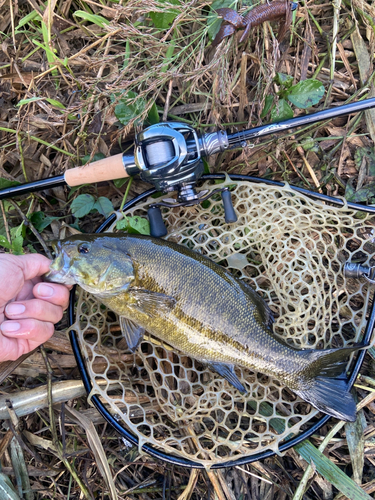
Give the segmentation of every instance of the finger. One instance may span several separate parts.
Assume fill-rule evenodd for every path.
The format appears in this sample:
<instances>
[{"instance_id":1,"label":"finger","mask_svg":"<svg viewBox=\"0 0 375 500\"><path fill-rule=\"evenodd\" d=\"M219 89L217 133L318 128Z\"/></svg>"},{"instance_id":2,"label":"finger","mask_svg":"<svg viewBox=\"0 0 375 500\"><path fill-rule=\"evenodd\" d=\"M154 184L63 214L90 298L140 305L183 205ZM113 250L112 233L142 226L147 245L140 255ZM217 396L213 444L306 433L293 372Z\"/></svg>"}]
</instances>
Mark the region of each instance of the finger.
<instances>
[{"instance_id":1,"label":"finger","mask_svg":"<svg viewBox=\"0 0 375 500\"><path fill-rule=\"evenodd\" d=\"M0 345L1 349L0 358L2 360L13 360L28 352L29 352L48 340L54 334L54 325L49 322L44 322L32 319L23 319L16 321L4 321L0 326L1 335L0 336Z\"/></svg>"},{"instance_id":2,"label":"finger","mask_svg":"<svg viewBox=\"0 0 375 500\"><path fill-rule=\"evenodd\" d=\"M22 302L13 302L8 304L5 309L5 313L8 319L22 319L30 318L47 322L56 323L62 319L63 315L63 310L62 306L54 304L44 300L38 299L32 299Z\"/></svg>"},{"instance_id":3,"label":"finger","mask_svg":"<svg viewBox=\"0 0 375 500\"><path fill-rule=\"evenodd\" d=\"M25 280L31 279L37 276L41 276L49 271L49 267L51 263L51 260L44 256L39 254L29 254L19 257L23 257L22 264Z\"/></svg>"},{"instance_id":4,"label":"finger","mask_svg":"<svg viewBox=\"0 0 375 500\"><path fill-rule=\"evenodd\" d=\"M39 254L30 254L18 256L13 255L9 254L2 254L0 257L0 264L4 264L4 266L0 266L6 271L7 266L11 265L15 265L21 269L24 276L24 280L34 279L37 276L41 276L49 271L49 267L51 260L44 256Z\"/></svg>"},{"instance_id":5,"label":"finger","mask_svg":"<svg viewBox=\"0 0 375 500\"><path fill-rule=\"evenodd\" d=\"M66 309L69 303L69 289L65 285L49 283L42 283L44 282L36 284L33 289L33 293L35 297L51 303L63 307L61 308Z\"/></svg>"},{"instance_id":6,"label":"finger","mask_svg":"<svg viewBox=\"0 0 375 500\"><path fill-rule=\"evenodd\" d=\"M35 285L34 280L27 280L23 285L21 290L20 291L17 295L13 297L13 300L18 301L23 301L28 300L34 298L33 289ZM35 280L39 280L38 282L42 280L39 278L35 278Z\"/></svg>"}]
</instances>

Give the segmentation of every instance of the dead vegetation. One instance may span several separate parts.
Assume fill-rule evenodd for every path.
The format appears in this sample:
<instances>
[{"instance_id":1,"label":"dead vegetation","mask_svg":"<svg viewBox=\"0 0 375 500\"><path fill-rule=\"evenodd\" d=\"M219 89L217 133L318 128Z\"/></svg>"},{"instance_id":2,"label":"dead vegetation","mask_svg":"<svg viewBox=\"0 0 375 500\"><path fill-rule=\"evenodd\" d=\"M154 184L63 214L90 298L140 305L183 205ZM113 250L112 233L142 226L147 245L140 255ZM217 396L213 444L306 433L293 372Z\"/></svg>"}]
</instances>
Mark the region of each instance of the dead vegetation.
<instances>
[{"instance_id":1,"label":"dead vegetation","mask_svg":"<svg viewBox=\"0 0 375 500\"><path fill-rule=\"evenodd\" d=\"M238 34L212 49L210 40L209 1L191 0L181 6L162 1L63 0L0 0L0 188L7 185L6 181L30 181L61 174L70 167L94 158L94 154L113 155L131 146L135 133L157 113L160 119L182 120L204 131L219 125L234 130L270 122L270 115L260 118L268 95L275 95L279 88L274 79L278 72L292 76L295 83L313 77L325 86L325 96L314 109L322 109L373 95L374 11L372 4L356 1L301 2L290 31L279 44L276 37L279 23L265 24L255 29L246 45L238 45ZM367 498L375 491L374 454L375 406L373 353L367 354L356 389L361 410L355 425L330 421L311 438L310 447L293 449L283 455L224 471L193 471L157 461L122 440L94 409L88 405L65 329L64 321L45 348L20 361L1 365L1 377L0 498L53 499L107 498L178 499L184 500L206 498L257 500ZM280 180L360 202L371 202L375 199L374 110L363 114L337 119L256 143L254 147L209 158L209 170L249 174ZM61 187L19 199L18 205L46 242L75 230L93 231L104 218L97 210L78 220L70 214L71 201L80 193L106 198L118 209L126 192L129 198L149 187L139 182L125 185L111 182L96 186L85 186L75 193ZM3 202L1 234L11 251L43 251L40 243L11 203ZM39 388L37 398L44 404L21 412L26 396L10 406L8 398ZM232 2L231 6L244 13L253 3ZM50 397L60 388L60 401L52 406ZM165 11L173 15L171 23L163 26Z\"/></svg>"}]
</instances>

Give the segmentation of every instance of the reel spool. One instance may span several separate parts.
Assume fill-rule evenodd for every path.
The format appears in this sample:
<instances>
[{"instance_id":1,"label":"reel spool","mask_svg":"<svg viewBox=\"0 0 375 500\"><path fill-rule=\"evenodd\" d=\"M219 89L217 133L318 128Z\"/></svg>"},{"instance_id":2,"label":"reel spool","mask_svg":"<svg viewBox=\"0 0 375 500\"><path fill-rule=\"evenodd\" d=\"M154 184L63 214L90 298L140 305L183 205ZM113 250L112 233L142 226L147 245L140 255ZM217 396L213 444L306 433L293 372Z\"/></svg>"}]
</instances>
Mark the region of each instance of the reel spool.
<instances>
[{"instance_id":1,"label":"reel spool","mask_svg":"<svg viewBox=\"0 0 375 500\"><path fill-rule=\"evenodd\" d=\"M366 315L373 296L373 285L359 275L346 277L344 271L349 263L360 264L363 269L374 267L375 233L375 208L358 205L283 184L240 175L226 176L217 174L204 176L202 189L212 192L219 186L212 181L221 180L220 188L228 188L239 220L230 226L226 224L220 194L216 193L202 204L186 207L163 207L163 217L168 227L167 238L192 248L230 269L232 273L248 282L266 299L276 316L274 330L292 345L301 348L317 348L338 347L361 341L368 342L375 324L375 307ZM222 378L202 365L155 339L146 337L134 355L128 351L115 315L82 290L77 295L73 289L70 303L71 339L79 368L90 400L104 417L121 435L144 451L169 462L190 467L229 467L265 458L275 453L282 453L318 430L330 417L322 414L270 377L244 369L236 369L236 374L248 390L248 395L242 395ZM154 199L150 197L156 190L152 189L132 200L124 207L125 214L131 216L145 216ZM362 350L348 366L350 370L350 385L354 383L365 354ZM108 229L114 220L112 215L96 232L102 232Z\"/></svg>"}]
</instances>

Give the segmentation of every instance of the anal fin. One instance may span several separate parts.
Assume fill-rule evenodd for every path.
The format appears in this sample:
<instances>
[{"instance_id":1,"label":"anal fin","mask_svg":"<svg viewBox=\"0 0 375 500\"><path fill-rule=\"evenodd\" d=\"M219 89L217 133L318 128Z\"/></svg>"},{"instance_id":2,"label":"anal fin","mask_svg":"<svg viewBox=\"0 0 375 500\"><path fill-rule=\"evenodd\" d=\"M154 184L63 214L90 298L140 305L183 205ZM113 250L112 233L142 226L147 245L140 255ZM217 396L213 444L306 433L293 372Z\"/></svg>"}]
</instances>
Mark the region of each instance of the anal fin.
<instances>
[{"instance_id":1,"label":"anal fin","mask_svg":"<svg viewBox=\"0 0 375 500\"><path fill-rule=\"evenodd\" d=\"M234 369L234 365L229 364L217 363L213 362L208 364L209 367L215 371L224 378L232 385L242 393L247 393L247 391L242 384L235 373Z\"/></svg>"},{"instance_id":2,"label":"anal fin","mask_svg":"<svg viewBox=\"0 0 375 500\"><path fill-rule=\"evenodd\" d=\"M129 350L134 353L137 348L142 340L145 332L144 328L138 325L131 320L123 316L120 316L119 320L122 333L127 343Z\"/></svg>"}]
</instances>

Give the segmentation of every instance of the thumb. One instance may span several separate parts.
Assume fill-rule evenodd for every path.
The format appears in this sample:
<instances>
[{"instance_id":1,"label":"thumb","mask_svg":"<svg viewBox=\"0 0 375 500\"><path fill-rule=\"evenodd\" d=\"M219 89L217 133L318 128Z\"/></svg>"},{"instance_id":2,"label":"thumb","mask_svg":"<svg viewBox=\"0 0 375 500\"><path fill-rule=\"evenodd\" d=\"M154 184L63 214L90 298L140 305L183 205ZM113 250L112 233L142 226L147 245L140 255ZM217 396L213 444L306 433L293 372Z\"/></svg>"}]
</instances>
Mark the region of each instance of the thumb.
<instances>
[{"instance_id":1,"label":"thumb","mask_svg":"<svg viewBox=\"0 0 375 500\"><path fill-rule=\"evenodd\" d=\"M0 272L3 276L11 267L16 266L22 271L25 281L42 275L48 272L51 260L44 256L39 254L30 254L17 256L9 254L2 254L0 257Z\"/></svg>"}]
</instances>

